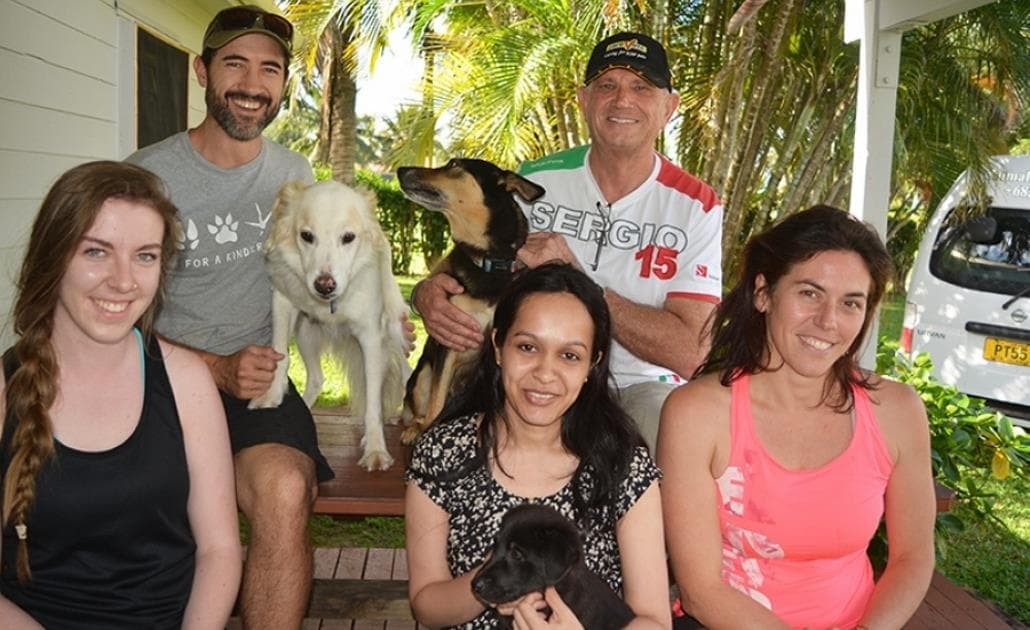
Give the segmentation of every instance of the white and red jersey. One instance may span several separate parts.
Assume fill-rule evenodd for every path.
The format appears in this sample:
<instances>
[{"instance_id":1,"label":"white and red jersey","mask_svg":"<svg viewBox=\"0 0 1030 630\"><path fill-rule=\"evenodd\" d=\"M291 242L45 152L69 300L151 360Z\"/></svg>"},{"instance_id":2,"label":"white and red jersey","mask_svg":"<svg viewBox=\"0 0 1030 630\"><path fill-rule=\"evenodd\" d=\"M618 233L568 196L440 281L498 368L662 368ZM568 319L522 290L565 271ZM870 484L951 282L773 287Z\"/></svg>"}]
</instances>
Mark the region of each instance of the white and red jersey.
<instances>
[{"instance_id":1,"label":"white and red jersey","mask_svg":"<svg viewBox=\"0 0 1030 630\"><path fill-rule=\"evenodd\" d=\"M637 303L660 308L668 298L697 299L717 303L721 296L721 269L722 205L712 188L656 152L652 174L636 190L609 205L588 167L589 146L581 146L523 164L518 172L546 189L544 197L524 207L532 230L562 233L580 265L594 281ZM611 364L618 388L650 381L679 382L682 376L638 358L614 341ZM669 339L669 343L695 343L691 340Z\"/></svg>"}]
</instances>

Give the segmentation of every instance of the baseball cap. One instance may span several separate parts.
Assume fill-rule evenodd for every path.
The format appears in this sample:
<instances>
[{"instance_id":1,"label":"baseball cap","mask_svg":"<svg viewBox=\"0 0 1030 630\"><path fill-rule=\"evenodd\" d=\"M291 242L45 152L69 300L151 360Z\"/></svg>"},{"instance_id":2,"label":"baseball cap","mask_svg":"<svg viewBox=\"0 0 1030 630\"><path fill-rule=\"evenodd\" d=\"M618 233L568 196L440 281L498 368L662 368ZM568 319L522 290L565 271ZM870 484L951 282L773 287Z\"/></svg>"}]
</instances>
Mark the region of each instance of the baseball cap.
<instances>
[{"instance_id":1,"label":"baseball cap","mask_svg":"<svg viewBox=\"0 0 1030 630\"><path fill-rule=\"evenodd\" d=\"M671 75L668 64L666 52L660 43L646 35L630 32L621 32L605 38L594 47L587 65L584 84L588 84L608 70L614 68L623 68L634 72L657 87L671 90Z\"/></svg>"},{"instance_id":2,"label":"baseball cap","mask_svg":"<svg viewBox=\"0 0 1030 630\"><path fill-rule=\"evenodd\" d=\"M245 5L224 9L214 16L203 37L203 48L219 49L240 36L252 33L261 33L273 38L281 45L289 57L292 52L293 25L285 18L253 5Z\"/></svg>"}]
</instances>

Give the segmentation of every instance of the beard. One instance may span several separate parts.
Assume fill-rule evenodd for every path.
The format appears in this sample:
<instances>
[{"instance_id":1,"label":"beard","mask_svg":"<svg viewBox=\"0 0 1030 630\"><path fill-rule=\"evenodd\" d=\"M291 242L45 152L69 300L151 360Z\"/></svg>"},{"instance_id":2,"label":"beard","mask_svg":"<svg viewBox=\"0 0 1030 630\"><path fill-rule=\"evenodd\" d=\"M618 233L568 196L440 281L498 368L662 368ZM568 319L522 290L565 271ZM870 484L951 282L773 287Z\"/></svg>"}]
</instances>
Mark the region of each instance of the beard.
<instances>
[{"instance_id":1,"label":"beard","mask_svg":"<svg viewBox=\"0 0 1030 630\"><path fill-rule=\"evenodd\" d=\"M231 138L240 141L248 141L259 137L265 128L274 120L278 113L281 105L281 100L274 103L266 96L252 95L239 91L227 92L221 99L209 84L205 92L205 101L209 112L216 121ZM265 106L265 115L255 120L245 121L238 118L231 110L229 106L229 98L240 97L262 102Z\"/></svg>"}]
</instances>

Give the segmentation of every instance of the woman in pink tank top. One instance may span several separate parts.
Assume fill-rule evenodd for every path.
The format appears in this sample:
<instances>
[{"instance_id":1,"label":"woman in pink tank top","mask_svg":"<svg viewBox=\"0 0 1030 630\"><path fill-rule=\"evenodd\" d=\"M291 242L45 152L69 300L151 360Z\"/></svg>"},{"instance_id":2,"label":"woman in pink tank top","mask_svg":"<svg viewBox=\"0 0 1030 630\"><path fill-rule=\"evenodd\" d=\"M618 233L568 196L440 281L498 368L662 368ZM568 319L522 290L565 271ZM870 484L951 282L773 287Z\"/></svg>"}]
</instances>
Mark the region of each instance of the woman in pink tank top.
<instances>
[{"instance_id":1,"label":"woman in pink tank top","mask_svg":"<svg viewBox=\"0 0 1030 630\"><path fill-rule=\"evenodd\" d=\"M737 284L721 304L712 323L712 348L695 380L673 392L663 409L656 456L665 476L662 485L664 519L669 551L684 610L707 628L899 629L913 614L926 592L932 575L934 505L927 420L922 403L912 388L860 370L857 360L892 268L890 258L874 229L836 208L817 206L791 216L748 241ZM865 550L883 515L886 519L890 551L887 567L876 582Z\"/></svg>"}]
</instances>

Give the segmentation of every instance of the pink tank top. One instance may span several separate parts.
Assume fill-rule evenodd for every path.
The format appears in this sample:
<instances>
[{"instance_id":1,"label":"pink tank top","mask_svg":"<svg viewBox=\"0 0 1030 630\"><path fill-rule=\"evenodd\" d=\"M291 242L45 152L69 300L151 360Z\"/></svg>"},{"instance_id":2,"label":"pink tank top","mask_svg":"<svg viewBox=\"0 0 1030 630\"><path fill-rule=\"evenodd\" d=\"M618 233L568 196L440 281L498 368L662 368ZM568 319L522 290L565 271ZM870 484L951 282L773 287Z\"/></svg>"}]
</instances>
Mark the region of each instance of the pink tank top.
<instances>
[{"instance_id":1,"label":"pink tank top","mask_svg":"<svg viewBox=\"0 0 1030 630\"><path fill-rule=\"evenodd\" d=\"M884 492L893 467L865 388L854 387L854 430L850 444L840 455L818 469L795 471L783 467L770 456L755 434L749 392L749 375L742 375L731 384L731 452L727 468L716 482L720 501L719 517L723 544L722 578L725 582L765 606L791 627L819 629L835 627L852 628L859 622L873 591L874 582L866 550L884 511Z\"/></svg>"}]
</instances>

